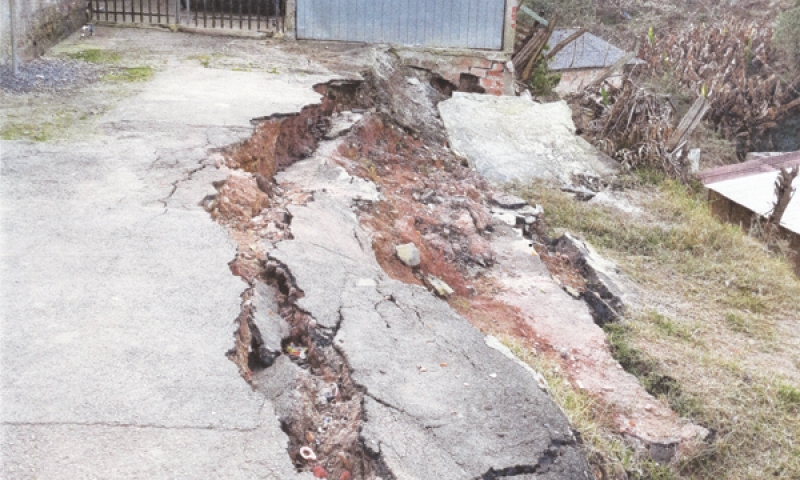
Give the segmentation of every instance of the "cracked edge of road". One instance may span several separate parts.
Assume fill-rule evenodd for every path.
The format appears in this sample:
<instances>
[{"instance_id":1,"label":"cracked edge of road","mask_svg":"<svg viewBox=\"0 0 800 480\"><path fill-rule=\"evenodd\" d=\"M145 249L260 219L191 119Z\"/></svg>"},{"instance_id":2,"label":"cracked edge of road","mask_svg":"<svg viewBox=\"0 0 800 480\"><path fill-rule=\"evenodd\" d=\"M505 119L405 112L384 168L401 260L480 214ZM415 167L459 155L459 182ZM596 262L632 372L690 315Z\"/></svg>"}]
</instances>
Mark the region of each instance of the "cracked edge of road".
<instances>
[{"instance_id":1,"label":"cracked edge of road","mask_svg":"<svg viewBox=\"0 0 800 480\"><path fill-rule=\"evenodd\" d=\"M237 247L236 257L230 263L231 271L249 284L241 296L241 310L235 321L234 346L226 355L237 365L240 374L253 388L269 397L292 397L285 401L274 400L281 427L288 437L287 453L298 472L311 472L317 477L395 480L381 459L380 454L365 447L360 432L364 417L364 388L353 383L345 357L332 346L340 322L331 328L320 324L297 303L305 294L298 287L289 267L269 253L279 241L292 240L290 207L315 201L311 193L284 191L274 180L274 175L296 161L313 155L319 142L330 127L330 118L343 104L356 105L364 101L355 97L358 84L352 81L333 81L314 88L323 95L321 103L307 106L297 113L275 115L254 120L256 131L252 137L228 152L226 166L230 171L227 179L214 184L218 194L205 197L200 203L218 222L226 226ZM285 371L291 384L277 386L281 391L270 390L268 368L278 375ZM261 330L257 317L268 316L267 322L273 322ZM205 166L189 172L187 179Z\"/></svg>"}]
</instances>

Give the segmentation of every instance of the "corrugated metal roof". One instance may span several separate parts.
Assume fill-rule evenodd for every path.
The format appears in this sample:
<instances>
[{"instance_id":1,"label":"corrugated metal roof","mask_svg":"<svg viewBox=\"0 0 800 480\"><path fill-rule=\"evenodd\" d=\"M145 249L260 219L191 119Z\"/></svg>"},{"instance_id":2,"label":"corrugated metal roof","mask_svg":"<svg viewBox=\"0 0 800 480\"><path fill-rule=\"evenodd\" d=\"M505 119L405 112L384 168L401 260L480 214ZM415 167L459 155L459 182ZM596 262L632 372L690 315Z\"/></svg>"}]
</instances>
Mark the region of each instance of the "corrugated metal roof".
<instances>
[{"instance_id":1,"label":"corrugated metal roof","mask_svg":"<svg viewBox=\"0 0 800 480\"><path fill-rule=\"evenodd\" d=\"M627 53L599 37L587 32L576 39L554 56L549 63L549 68L554 71L571 69L602 68L611 66ZM565 28L554 30L548 45L553 48L576 31L576 29ZM633 59L629 64L641 63L641 60Z\"/></svg>"},{"instance_id":2,"label":"corrugated metal roof","mask_svg":"<svg viewBox=\"0 0 800 480\"><path fill-rule=\"evenodd\" d=\"M800 165L800 151L759 158L736 164L722 166L703 171L698 173L699 179L706 185L727 180L743 177L765 172L772 172L777 171L781 168L788 168Z\"/></svg>"},{"instance_id":3,"label":"corrugated metal roof","mask_svg":"<svg viewBox=\"0 0 800 480\"><path fill-rule=\"evenodd\" d=\"M753 212L765 216L771 212L775 198L774 185L780 171L774 170L769 172L757 173L708 184L705 186ZM791 231L800 234L800 201L796 196L789 204L781 221L781 225ZM800 187L800 176L793 181L794 188Z\"/></svg>"}]
</instances>

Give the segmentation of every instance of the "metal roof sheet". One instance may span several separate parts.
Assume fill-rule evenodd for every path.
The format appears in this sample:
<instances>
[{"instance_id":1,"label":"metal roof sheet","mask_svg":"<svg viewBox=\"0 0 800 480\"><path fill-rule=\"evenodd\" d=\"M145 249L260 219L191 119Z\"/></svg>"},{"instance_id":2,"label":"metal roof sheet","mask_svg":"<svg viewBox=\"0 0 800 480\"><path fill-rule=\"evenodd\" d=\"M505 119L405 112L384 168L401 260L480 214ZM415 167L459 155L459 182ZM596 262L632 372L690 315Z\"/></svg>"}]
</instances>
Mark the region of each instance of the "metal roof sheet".
<instances>
[{"instance_id":1,"label":"metal roof sheet","mask_svg":"<svg viewBox=\"0 0 800 480\"><path fill-rule=\"evenodd\" d=\"M767 156L736 164L722 166L706 170L698 173L698 178L706 185L727 180L743 177L765 172L772 172L777 171L781 168L788 168L800 165L800 151L795 152L791 152L780 155Z\"/></svg>"},{"instance_id":2,"label":"metal roof sheet","mask_svg":"<svg viewBox=\"0 0 800 480\"><path fill-rule=\"evenodd\" d=\"M582 35L569 44L552 58L549 63L549 68L554 71L572 69L597 68L603 68L611 66L627 53L599 37L587 32ZM576 29L568 28L554 29L548 45L553 48L576 31ZM629 64L641 62L641 60L633 59Z\"/></svg>"},{"instance_id":3,"label":"metal roof sheet","mask_svg":"<svg viewBox=\"0 0 800 480\"><path fill-rule=\"evenodd\" d=\"M764 216L771 212L775 198L774 188L775 182L779 174L778 169L769 172L757 173L708 184L705 186L749 210ZM800 201L796 196L789 204L781 221L781 225L791 231L800 234ZM800 176L793 181L794 188L800 187Z\"/></svg>"}]
</instances>

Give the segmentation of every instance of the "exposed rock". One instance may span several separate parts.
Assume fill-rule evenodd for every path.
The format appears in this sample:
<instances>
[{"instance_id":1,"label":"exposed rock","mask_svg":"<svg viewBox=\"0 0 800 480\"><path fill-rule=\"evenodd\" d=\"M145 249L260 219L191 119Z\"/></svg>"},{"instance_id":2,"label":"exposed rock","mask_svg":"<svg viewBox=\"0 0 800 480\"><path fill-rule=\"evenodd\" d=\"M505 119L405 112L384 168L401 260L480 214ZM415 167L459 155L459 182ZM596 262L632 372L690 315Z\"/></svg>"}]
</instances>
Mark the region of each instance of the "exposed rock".
<instances>
[{"instance_id":1,"label":"exposed rock","mask_svg":"<svg viewBox=\"0 0 800 480\"><path fill-rule=\"evenodd\" d=\"M431 289L439 296L445 298L453 294L454 290L446 283L437 277L429 274L426 278L426 282Z\"/></svg>"},{"instance_id":2,"label":"exposed rock","mask_svg":"<svg viewBox=\"0 0 800 480\"><path fill-rule=\"evenodd\" d=\"M419 249L412 243L406 244L395 246L395 253L399 260L409 267L418 267L421 262Z\"/></svg>"}]
</instances>

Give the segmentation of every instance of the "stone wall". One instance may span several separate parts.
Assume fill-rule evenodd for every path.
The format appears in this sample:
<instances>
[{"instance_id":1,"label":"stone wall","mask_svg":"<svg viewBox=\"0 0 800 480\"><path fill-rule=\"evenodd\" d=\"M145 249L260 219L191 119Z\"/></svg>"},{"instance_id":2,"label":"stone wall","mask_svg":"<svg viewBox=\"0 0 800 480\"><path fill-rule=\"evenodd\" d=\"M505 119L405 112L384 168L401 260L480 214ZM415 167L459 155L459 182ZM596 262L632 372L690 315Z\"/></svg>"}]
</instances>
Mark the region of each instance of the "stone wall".
<instances>
[{"instance_id":1,"label":"stone wall","mask_svg":"<svg viewBox=\"0 0 800 480\"><path fill-rule=\"evenodd\" d=\"M42 54L48 48L78 29L86 22L86 15L87 0L12 0L14 4L16 40L19 60L27 60ZM10 29L9 0L0 0L0 58L0 63L8 63L11 58L11 33Z\"/></svg>"}]
</instances>

